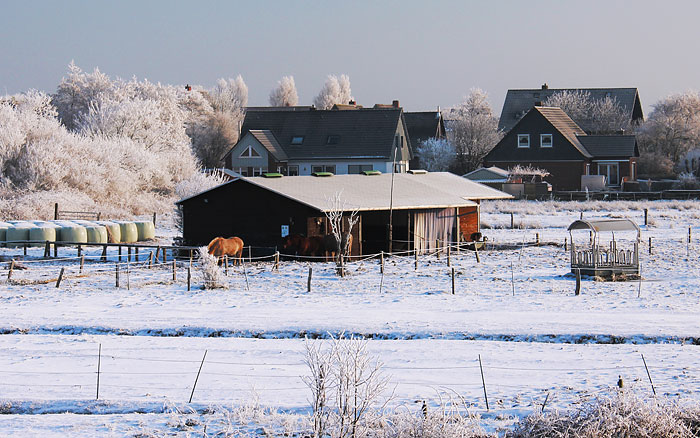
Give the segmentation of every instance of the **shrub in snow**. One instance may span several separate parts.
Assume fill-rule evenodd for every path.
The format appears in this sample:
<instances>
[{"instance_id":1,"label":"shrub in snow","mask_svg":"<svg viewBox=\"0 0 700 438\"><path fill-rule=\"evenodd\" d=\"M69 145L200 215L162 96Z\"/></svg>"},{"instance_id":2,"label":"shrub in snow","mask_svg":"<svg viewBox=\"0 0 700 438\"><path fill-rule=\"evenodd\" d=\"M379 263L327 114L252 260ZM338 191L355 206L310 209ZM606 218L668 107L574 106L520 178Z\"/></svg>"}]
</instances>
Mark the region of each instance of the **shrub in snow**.
<instances>
[{"instance_id":1,"label":"shrub in snow","mask_svg":"<svg viewBox=\"0 0 700 438\"><path fill-rule=\"evenodd\" d=\"M680 189L691 190L695 190L700 189L700 180L691 172L681 172L678 177L678 183L675 184L675 188Z\"/></svg>"},{"instance_id":2,"label":"shrub in snow","mask_svg":"<svg viewBox=\"0 0 700 438\"><path fill-rule=\"evenodd\" d=\"M447 171L452 165L456 157L454 148L446 139L428 139L420 144L417 149L416 153L419 159L420 167L428 171L434 172Z\"/></svg>"},{"instance_id":3,"label":"shrub in snow","mask_svg":"<svg viewBox=\"0 0 700 438\"><path fill-rule=\"evenodd\" d=\"M228 282L223 270L219 267L217 258L214 256L209 254L206 245L198 249L198 259L203 278L203 289L211 289L228 288Z\"/></svg>"}]
</instances>

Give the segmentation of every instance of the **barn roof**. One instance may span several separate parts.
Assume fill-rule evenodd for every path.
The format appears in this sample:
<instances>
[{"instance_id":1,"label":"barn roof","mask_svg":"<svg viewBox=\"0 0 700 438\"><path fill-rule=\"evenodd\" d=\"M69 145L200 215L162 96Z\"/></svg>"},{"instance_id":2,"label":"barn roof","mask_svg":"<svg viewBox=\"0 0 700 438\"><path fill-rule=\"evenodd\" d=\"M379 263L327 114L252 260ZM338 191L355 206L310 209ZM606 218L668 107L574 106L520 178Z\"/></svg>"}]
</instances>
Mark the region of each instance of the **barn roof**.
<instances>
[{"instance_id":1,"label":"barn roof","mask_svg":"<svg viewBox=\"0 0 700 438\"><path fill-rule=\"evenodd\" d=\"M393 201L393 209L422 209L460 207L476 205L475 200L490 199L508 199L510 195L447 172L437 172L421 174L399 173L393 175L394 179L392 200L392 174L366 175L336 175L328 177L300 176L276 178L254 177L241 177L211 190L216 190L224 185L244 182L249 183L294 200L320 211L328 211L331 207L329 200L337 193L346 204L346 209L363 211L388 210ZM191 198L177 202L181 204ZM193 197L201 196L204 192Z\"/></svg>"},{"instance_id":2,"label":"barn roof","mask_svg":"<svg viewBox=\"0 0 700 438\"><path fill-rule=\"evenodd\" d=\"M534 106L540 106L550 97L557 92L566 91L574 92L579 91L590 93L591 97L597 100L604 99L608 97L615 99L620 105L624 109L629 112L631 121L639 120L643 119L642 109L637 88L588 88L566 89L555 89L548 88L544 89L512 89L508 90L504 103L499 121L499 130L506 132L510 130L520 119L526 113Z\"/></svg>"}]
</instances>

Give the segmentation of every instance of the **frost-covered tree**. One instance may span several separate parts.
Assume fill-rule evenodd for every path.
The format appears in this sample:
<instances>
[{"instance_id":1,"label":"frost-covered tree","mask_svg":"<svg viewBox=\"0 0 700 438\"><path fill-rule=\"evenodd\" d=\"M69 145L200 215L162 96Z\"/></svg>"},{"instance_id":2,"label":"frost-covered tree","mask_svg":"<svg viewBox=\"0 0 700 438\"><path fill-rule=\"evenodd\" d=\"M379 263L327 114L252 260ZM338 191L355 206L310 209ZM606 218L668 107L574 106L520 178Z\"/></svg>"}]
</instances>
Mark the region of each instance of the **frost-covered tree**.
<instances>
[{"instance_id":1,"label":"frost-covered tree","mask_svg":"<svg viewBox=\"0 0 700 438\"><path fill-rule=\"evenodd\" d=\"M97 67L92 73L84 73L72 60L68 67L68 75L62 79L61 83L58 85L56 93L52 97L53 103L57 109L59 117L63 124L70 130L74 129L76 120L78 116L87 112L91 103L95 101L98 97L105 95L110 96L113 92L113 83L108 76L100 72Z\"/></svg>"},{"instance_id":2,"label":"frost-covered tree","mask_svg":"<svg viewBox=\"0 0 700 438\"><path fill-rule=\"evenodd\" d=\"M456 156L452 169L456 174L463 174L476 169L480 166L485 156L502 137L502 133L498 129L498 119L494 116L488 101L488 96L486 92L480 89L472 89L470 93L461 104L451 110L450 115L448 138L453 145Z\"/></svg>"},{"instance_id":3,"label":"frost-covered tree","mask_svg":"<svg viewBox=\"0 0 700 438\"><path fill-rule=\"evenodd\" d=\"M700 94L693 91L669 96L661 100L652 106L653 109L641 130L639 139L641 151L645 155L653 154L667 157L674 164L678 164L681 158L689 151L700 146Z\"/></svg>"},{"instance_id":4,"label":"frost-covered tree","mask_svg":"<svg viewBox=\"0 0 700 438\"><path fill-rule=\"evenodd\" d=\"M445 139L428 139L420 144L417 149L416 153L419 159L420 167L428 171L434 172L445 171L449 170L455 161L456 154L453 146Z\"/></svg>"},{"instance_id":5,"label":"frost-covered tree","mask_svg":"<svg viewBox=\"0 0 700 438\"><path fill-rule=\"evenodd\" d=\"M613 133L630 128L631 115L630 111L621 106L615 98L607 97L600 99L593 98L590 92L582 90L563 90L553 94L544 102L544 106L559 107L586 132L596 134Z\"/></svg>"},{"instance_id":6,"label":"frost-covered tree","mask_svg":"<svg viewBox=\"0 0 700 438\"><path fill-rule=\"evenodd\" d=\"M350 81L349 77L343 73L340 77L333 75L329 75L326 80L323 87L319 93L314 99L314 105L319 109L331 109L336 104L347 104L352 98L351 94Z\"/></svg>"},{"instance_id":7,"label":"frost-covered tree","mask_svg":"<svg viewBox=\"0 0 700 438\"><path fill-rule=\"evenodd\" d=\"M223 156L236 144L238 137L238 125L239 121L229 113L217 112L213 112L209 116L203 123L198 125L190 131L192 142L192 148L202 164L205 168L213 168L222 167L222 162Z\"/></svg>"},{"instance_id":8,"label":"frost-covered tree","mask_svg":"<svg viewBox=\"0 0 700 438\"><path fill-rule=\"evenodd\" d=\"M298 104L298 96L293 76L284 76L278 83L276 87L271 92L269 98L269 102L271 106L279 107L290 106L294 106Z\"/></svg>"},{"instance_id":9,"label":"frost-covered tree","mask_svg":"<svg viewBox=\"0 0 700 438\"><path fill-rule=\"evenodd\" d=\"M229 78L228 80L222 78L218 80L216 85L211 92L211 100L213 108L217 111L224 112L235 113L242 112L248 103L248 88L240 74L234 79Z\"/></svg>"}]
</instances>

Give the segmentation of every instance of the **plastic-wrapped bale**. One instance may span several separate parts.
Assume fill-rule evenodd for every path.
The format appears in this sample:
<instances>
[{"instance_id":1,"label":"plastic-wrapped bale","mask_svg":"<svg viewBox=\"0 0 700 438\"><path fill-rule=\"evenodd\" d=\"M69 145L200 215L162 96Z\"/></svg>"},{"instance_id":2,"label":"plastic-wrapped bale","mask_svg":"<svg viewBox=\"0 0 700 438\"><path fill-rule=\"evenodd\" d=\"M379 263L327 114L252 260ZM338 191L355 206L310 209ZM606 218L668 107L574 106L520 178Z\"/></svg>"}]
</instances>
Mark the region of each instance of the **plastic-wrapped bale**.
<instances>
[{"instance_id":1,"label":"plastic-wrapped bale","mask_svg":"<svg viewBox=\"0 0 700 438\"><path fill-rule=\"evenodd\" d=\"M70 226L63 226L60 230L60 241L64 242L83 243L87 243L87 231L85 227L77 225Z\"/></svg>"},{"instance_id":2,"label":"plastic-wrapped bale","mask_svg":"<svg viewBox=\"0 0 700 438\"><path fill-rule=\"evenodd\" d=\"M23 246L22 242L30 240L30 236L29 236L31 228L35 228L37 227L33 224L25 222L20 222L15 224L12 228L8 228L6 232L6 241L8 247L16 247Z\"/></svg>"},{"instance_id":3,"label":"plastic-wrapped bale","mask_svg":"<svg viewBox=\"0 0 700 438\"><path fill-rule=\"evenodd\" d=\"M85 228L87 232L87 239L88 243L93 243L97 244L108 243L108 235L106 227L101 225L96 225L92 226L86 226Z\"/></svg>"},{"instance_id":4,"label":"plastic-wrapped bale","mask_svg":"<svg viewBox=\"0 0 700 438\"><path fill-rule=\"evenodd\" d=\"M14 226L13 225L8 223L2 222L0 222L0 247L4 247L5 246L6 236L7 229L8 229Z\"/></svg>"},{"instance_id":5,"label":"plastic-wrapped bale","mask_svg":"<svg viewBox=\"0 0 700 438\"><path fill-rule=\"evenodd\" d=\"M136 221L135 224L137 228L138 234L138 241L144 241L151 240L155 239L155 227L152 221Z\"/></svg>"},{"instance_id":6,"label":"plastic-wrapped bale","mask_svg":"<svg viewBox=\"0 0 700 438\"><path fill-rule=\"evenodd\" d=\"M51 224L37 224L36 228L31 228L29 231L29 240L32 241L31 246L44 246L46 241L55 242L57 237L57 229Z\"/></svg>"},{"instance_id":7,"label":"plastic-wrapped bale","mask_svg":"<svg viewBox=\"0 0 700 438\"><path fill-rule=\"evenodd\" d=\"M113 222L107 221L98 221L97 224L105 227L108 234L108 243L121 243L122 241L121 232L121 228L119 224Z\"/></svg>"},{"instance_id":8,"label":"plastic-wrapped bale","mask_svg":"<svg viewBox=\"0 0 700 438\"><path fill-rule=\"evenodd\" d=\"M123 221L118 222L120 227L121 235L121 242L126 243L132 243L138 241L138 230L135 223L131 222Z\"/></svg>"}]
</instances>

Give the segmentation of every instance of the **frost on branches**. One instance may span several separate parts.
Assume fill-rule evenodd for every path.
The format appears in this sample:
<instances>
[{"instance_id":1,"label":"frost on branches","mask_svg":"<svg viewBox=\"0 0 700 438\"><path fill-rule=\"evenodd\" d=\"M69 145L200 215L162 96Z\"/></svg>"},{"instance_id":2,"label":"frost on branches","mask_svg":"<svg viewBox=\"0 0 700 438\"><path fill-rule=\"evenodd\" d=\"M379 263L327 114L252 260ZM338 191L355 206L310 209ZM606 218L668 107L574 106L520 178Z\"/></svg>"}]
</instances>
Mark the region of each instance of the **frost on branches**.
<instances>
[{"instance_id":1,"label":"frost on branches","mask_svg":"<svg viewBox=\"0 0 700 438\"><path fill-rule=\"evenodd\" d=\"M275 88L270 92L269 101L270 106L278 107L295 106L298 104L298 95L293 76L285 76L280 80Z\"/></svg>"},{"instance_id":2,"label":"frost on branches","mask_svg":"<svg viewBox=\"0 0 700 438\"><path fill-rule=\"evenodd\" d=\"M454 162L456 155L453 146L445 139L428 139L419 145L416 152L419 159L420 167L428 171L433 172L448 171Z\"/></svg>"},{"instance_id":3,"label":"frost on branches","mask_svg":"<svg viewBox=\"0 0 700 438\"><path fill-rule=\"evenodd\" d=\"M330 109L336 104L348 104L352 98L351 94L350 81L348 76L344 74L339 77L332 75L328 76L324 85L320 92L314 99L314 105L319 109L325 110Z\"/></svg>"},{"instance_id":4,"label":"frost on branches","mask_svg":"<svg viewBox=\"0 0 700 438\"><path fill-rule=\"evenodd\" d=\"M603 99L594 99L589 92L581 90L570 91L564 90L553 94L544 102L544 106L559 107L586 132L592 134L610 134L630 129L631 115L630 111L621 106L615 98L607 97Z\"/></svg>"}]
</instances>

